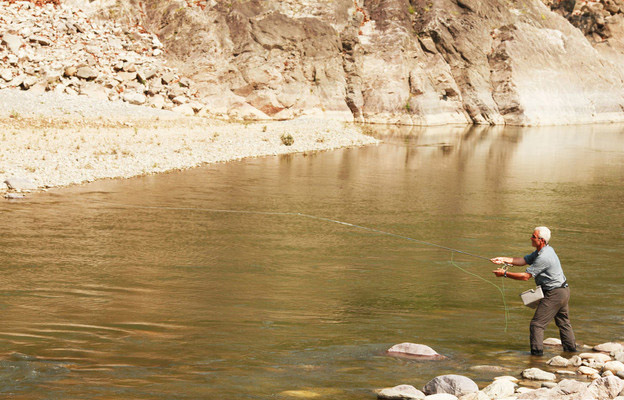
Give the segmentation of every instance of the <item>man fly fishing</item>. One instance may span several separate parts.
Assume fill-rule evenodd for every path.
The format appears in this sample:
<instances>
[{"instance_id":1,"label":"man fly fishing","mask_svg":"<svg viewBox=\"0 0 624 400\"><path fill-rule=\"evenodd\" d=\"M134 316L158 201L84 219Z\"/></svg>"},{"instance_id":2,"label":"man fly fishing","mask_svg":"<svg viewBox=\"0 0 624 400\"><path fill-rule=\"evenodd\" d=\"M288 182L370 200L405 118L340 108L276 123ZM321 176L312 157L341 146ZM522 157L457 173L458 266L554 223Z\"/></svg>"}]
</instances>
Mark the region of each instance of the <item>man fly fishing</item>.
<instances>
[{"instance_id":1,"label":"man fly fishing","mask_svg":"<svg viewBox=\"0 0 624 400\"><path fill-rule=\"evenodd\" d=\"M570 291L559 260L554 250L549 244L551 233L547 227L536 227L531 237L531 245L537 249L532 253L523 257L496 257L489 260L497 265L508 264L519 266L529 265L525 272L509 272L505 269L499 268L492 272L498 277L505 277L517 280L526 281L533 277L537 285L541 287L545 297L540 300L530 324L530 343L532 355L543 355L543 338L545 328L553 318L559 330L564 352L577 352L575 338L568 316L568 306Z\"/></svg>"}]
</instances>

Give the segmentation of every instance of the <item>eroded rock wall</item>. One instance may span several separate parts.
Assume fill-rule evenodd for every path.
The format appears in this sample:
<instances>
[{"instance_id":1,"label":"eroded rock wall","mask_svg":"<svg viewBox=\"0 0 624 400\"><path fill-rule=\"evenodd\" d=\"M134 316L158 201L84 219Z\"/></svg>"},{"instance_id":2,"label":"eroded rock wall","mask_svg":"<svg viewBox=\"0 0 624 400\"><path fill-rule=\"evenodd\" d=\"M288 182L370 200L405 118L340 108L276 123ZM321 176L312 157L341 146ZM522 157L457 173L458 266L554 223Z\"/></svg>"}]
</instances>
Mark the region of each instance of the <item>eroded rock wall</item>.
<instances>
[{"instance_id":1,"label":"eroded rock wall","mask_svg":"<svg viewBox=\"0 0 624 400\"><path fill-rule=\"evenodd\" d=\"M321 115L333 119L420 125L456 123L536 125L616 121L624 121L624 9L618 0L601 0L582 7L574 1L527 0L522 2L509 0L217 0L134 0L110 1L66 0L89 9L92 14L141 26L158 35L168 60L182 74L192 79L197 98L210 112L240 118L267 119L287 119L303 115Z\"/></svg>"}]
</instances>

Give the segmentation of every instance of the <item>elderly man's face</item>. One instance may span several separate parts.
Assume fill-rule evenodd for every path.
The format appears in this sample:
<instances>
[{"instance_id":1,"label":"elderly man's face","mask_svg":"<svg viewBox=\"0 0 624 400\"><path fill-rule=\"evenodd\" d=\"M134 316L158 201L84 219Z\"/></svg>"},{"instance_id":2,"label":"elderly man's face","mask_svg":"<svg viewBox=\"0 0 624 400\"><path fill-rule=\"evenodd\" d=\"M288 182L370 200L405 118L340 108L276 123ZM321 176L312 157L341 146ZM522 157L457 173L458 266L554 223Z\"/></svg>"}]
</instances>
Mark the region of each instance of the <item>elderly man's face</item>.
<instances>
[{"instance_id":1,"label":"elderly man's face","mask_svg":"<svg viewBox=\"0 0 624 400\"><path fill-rule=\"evenodd\" d=\"M537 248L541 244L541 240L539 237L539 231L535 229L531 237L531 241L532 247L536 247Z\"/></svg>"}]
</instances>

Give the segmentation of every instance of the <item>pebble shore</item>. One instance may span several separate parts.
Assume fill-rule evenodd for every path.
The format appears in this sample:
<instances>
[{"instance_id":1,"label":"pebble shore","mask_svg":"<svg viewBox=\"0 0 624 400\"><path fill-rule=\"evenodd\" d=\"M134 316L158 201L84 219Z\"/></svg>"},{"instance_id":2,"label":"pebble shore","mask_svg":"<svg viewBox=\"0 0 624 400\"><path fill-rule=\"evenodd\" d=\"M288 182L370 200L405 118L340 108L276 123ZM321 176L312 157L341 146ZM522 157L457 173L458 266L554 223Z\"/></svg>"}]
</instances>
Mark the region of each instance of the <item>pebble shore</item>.
<instances>
[{"instance_id":1,"label":"pebble shore","mask_svg":"<svg viewBox=\"0 0 624 400\"><path fill-rule=\"evenodd\" d=\"M170 111L87 97L53 92L37 93L15 89L5 89L0 91L0 132L3 144L0 148L0 183L12 178L31 183L39 189L84 183L106 178L126 178L141 175L194 167L209 163L223 162L242 158L334 149L344 147L376 144L377 140L361 133L356 125L318 119L301 119L285 121L251 123L226 121L197 117L185 117ZM1 185L3 193L9 190L7 186ZM287 139L289 134L292 138L292 145Z\"/></svg>"},{"instance_id":2,"label":"pebble shore","mask_svg":"<svg viewBox=\"0 0 624 400\"><path fill-rule=\"evenodd\" d=\"M619 342L609 342L592 346L582 346L578 353L569 358L558 356L548 359L542 358L543 365L526 369L518 376L507 375L495 377L493 382L480 389L475 382L466 376L451 374L438 376L432 379L420 390L413 386L405 383L392 387L376 390L377 398L387 400L564 400L624 400L624 344ZM406 342L393 346L387 351L388 355L396 357L417 357L422 360L434 360L440 356L436 351L425 345ZM547 346L561 348L561 340L549 337L543 342ZM476 366L472 369L485 369L498 370L499 366ZM539 361L534 357L531 364L535 364Z\"/></svg>"}]
</instances>

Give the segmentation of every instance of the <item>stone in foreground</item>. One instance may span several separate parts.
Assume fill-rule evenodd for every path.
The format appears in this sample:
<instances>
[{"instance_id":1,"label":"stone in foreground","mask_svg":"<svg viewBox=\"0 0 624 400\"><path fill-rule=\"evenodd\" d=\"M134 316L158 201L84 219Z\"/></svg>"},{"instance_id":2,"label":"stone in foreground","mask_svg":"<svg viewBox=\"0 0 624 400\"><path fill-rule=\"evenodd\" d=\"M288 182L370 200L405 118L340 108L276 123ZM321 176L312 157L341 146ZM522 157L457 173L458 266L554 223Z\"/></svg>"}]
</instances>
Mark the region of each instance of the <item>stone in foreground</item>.
<instances>
[{"instance_id":1,"label":"stone in foreground","mask_svg":"<svg viewBox=\"0 0 624 400\"><path fill-rule=\"evenodd\" d=\"M458 400L458 397L450 394L440 393L442 394L438 394L430 395L425 397L426 400Z\"/></svg>"},{"instance_id":2,"label":"stone in foreground","mask_svg":"<svg viewBox=\"0 0 624 400\"><path fill-rule=\"evenodd\" d=\"M378 399L401 400L405 399L408 400L415 399L420 400L425 398L425 394L411 385L405 385L400 385L390 388L385 388L378 392Z\"/></svg>"},{"instance_id":3,"label":"stone in foreground","mask_svg":"<svg viewBox=\"0 0 624 400\"><path fill-rule=\"evenodd\" d=\"M530 368L523 371L522 375L525 379L545 381L556 381L556 375L542 370L538 368Z\"/></svg>"},{"instance_id":4,"label":"stone in foreground","mask_svg":"<svg viewBox=\"0 0 624 400\"><path fill-rule=\"evenodd\" d=\"M493 383L483 389L483 393L485 393L488 397L492 399L496 399L508 397L513 395L515 390L516 384L508 380L504 379L500 379L493 382Z\"/></svg>"},{"instance_id":5,"label":"stone in foreground","mask_svg":"<svg viewBox=\"0 0 624 400\"><path fill-rule=\"evenodd\" d=\"M393 346L387 350L388 353L394 355L399 355L415 357L432 358L442 358L444 357L428 346L420 344L406 342L399 344Z\"/></svg>"},{"instance_id":6,"label":"stone in foreground","mask_svg":"<svg viewBox=\"0 0 624 400\"><path fill-rule=\"evenodd\" d=\"M611 376L600 378L595 380L589 385L588 390L593 396L593 398L598 399L612 399L618 396L624 389L624 381L616 376Z\"/></svg>"},{"instance_id":7,"label":"stone in foreground","mask_svg":"<svg viewBox=\"0 0 624 400\"><path fill-rule=\"evenodd\" d=\"M451 375L444 375L436 377L427 383L423 388L423 392L427 395L444 393L459 396L479 391L477 384L469 378L459 375L449 374Z\"/></svg>"}]
</instances>

